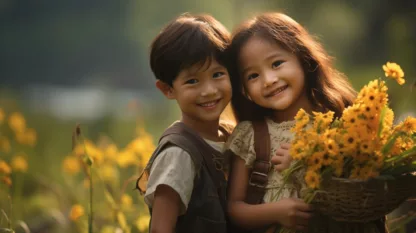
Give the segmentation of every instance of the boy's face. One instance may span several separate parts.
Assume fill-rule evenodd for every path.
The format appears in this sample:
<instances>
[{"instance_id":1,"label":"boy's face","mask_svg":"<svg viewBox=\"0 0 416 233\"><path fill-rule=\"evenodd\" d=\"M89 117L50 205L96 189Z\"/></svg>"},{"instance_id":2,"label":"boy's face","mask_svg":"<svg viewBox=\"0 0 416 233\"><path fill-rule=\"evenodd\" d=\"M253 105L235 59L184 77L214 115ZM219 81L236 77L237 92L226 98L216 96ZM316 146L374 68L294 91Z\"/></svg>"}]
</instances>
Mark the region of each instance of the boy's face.
<instances>
[{"instance_id":1,"label":"boy's face","mask_svg":"<svg viewBox=\"0 0 416 233\"><path fill-rule=\"evenodd\" d=\"M173 82L172 87L169 87L166 93L162 90L168 98L176 100L182 112L182 116L183 120L189 120L199 122L206 122L218 120L221 114L231 99L231 85L227 69L218 63L214 58L204 63L203 65L197 64L181 71Z\"/></svg>"}]
</instances>

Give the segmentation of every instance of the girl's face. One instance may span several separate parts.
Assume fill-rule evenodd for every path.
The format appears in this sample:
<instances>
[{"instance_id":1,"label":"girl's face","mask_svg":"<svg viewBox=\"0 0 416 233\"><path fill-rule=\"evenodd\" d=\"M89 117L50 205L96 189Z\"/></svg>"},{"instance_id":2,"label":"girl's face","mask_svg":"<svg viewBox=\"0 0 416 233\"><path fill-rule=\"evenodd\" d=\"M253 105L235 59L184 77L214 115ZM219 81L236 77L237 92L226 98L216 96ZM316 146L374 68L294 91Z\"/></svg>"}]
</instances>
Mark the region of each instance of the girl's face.
<instances>
[{"instance_id":1,"label":"girl's face","mask_svg":"<svg viewBox=\"0 0 416 233\"><path fill-rule=\"evenodd\" d=\"M284 49L276 43L258 36L253 36L248 40L240 50L239 59L239 69L245 91L253 102L265 108L272 109L275 114L277 119L286 120L292 119L300 108L309 109L310 105L305 88L305 76L301 65L296 55L291 53Z\"/></svg>"}]
</instances>

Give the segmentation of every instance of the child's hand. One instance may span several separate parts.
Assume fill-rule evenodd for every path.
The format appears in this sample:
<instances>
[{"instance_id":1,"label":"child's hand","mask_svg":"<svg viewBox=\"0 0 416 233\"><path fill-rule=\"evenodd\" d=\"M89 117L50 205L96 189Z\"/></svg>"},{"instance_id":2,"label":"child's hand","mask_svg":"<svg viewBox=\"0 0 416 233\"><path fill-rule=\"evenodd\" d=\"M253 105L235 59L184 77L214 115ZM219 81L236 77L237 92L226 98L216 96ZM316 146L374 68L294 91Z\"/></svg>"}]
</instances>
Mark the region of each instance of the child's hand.
<instances>
[{"instance_id":1,"label":"child's hand","mask_svg":"<svg viewBox=\"0 0 416 233\"><path fill-rule=\"evenodd\" d=\"M292 160L292 158L289 154L289 149L291 145L292 144L286 143L282 143L280 149L277 149L276 154L271 159L271 163L275 165L275 170L280 171L280 172L289 167Z\"/></svg>"},{"instance_id":2,"label":"child's hand","mask_svg":"<svg viewBox=\"0 0 416 233\"><path fill-rule=\"evenodd\" d=\"M309 220L312 216L312 209L310 205L306 204L303 200L294 198L286 198L276 202L278 206L280 215L278 220L280 224L286 228L290 229L301 230L306 230Z\"/></svg>"}]
</instances>

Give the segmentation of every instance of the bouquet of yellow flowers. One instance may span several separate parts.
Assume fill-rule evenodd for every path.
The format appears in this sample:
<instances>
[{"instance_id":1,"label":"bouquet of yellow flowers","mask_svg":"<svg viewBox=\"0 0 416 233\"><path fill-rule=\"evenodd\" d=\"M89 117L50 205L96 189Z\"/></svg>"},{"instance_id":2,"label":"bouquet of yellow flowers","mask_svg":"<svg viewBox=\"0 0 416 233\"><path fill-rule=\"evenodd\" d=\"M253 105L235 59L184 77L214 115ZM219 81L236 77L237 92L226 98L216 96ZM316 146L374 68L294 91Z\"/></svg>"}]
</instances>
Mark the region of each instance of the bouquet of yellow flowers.
<instances>
[{"instance_id":1,"label":"bouquet of yellow flowers","mask_svg":"<svg viewBox=\"0 0 416 233\"><path fill-rule=\"evenodd\" d=\"M311 116L301 109L295 117L296 123L293 129L295 136L290 152L295 161L283 174L286 180L296 171L304 171L304 183L307 188L303 190L303 198L309 203L314 203L321 212L337 220L353 222L364 222L373 220L384 216L396 208L409 197L416 195L416 180L414 174L416 170L416 118L409 117L397 125L393 126L394 112L388 106L388 100L387 87L384 81L377 79L362 88L352 106L345 109L341 117L334 119L334 113L330 111L325 113L314 112ZM399 65L387 62L383 67L386 76L394 79L401 85L405 82L403 72Z\"/></svg>"}]
</instances>

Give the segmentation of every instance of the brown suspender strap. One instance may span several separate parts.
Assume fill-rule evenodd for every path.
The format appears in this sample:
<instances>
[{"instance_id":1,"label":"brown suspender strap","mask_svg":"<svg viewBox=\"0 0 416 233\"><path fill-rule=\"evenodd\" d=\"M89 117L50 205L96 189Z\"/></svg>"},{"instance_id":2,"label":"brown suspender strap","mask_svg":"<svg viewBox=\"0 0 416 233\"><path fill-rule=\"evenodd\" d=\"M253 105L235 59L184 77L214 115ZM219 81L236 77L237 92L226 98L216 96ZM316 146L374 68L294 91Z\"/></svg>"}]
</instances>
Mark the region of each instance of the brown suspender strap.
<instances>
[{"instance_id":1,"label":"brown suspender strap","mask_svg":"<svg viewBox=\"0 0 416 233\"><path fill-rule=\"evenodd\" d=\"M216 168L212 157L214 153L219 153L214 149L198 135L191 129L181 122L178 122L167 130L162 137L169 135L176 134L176 136L169 139L172 143L179 145L187 145L187 148L191 148L193 152L199 151L202 156L202 160L204 164L206 164L207 169L212 181L218 192L223 192L222 191L223 188L220 182L219 172ZM226 211L226 199L219 198L224 211ZM219 196L221 197L220 193Z\"/></svg>"},{"instance_id":2,"label":"brown suspender strap","mask_svg":"<svg viewBox=\"0 0 416 233\"><path fill-rule=\"evenodd\" d=\"M256 160L254 161L252 170L250 175L246 198L246 202L250 204L259 204L262 202L266 189L265 189L268 182L268 174L271 168L270 157L269 155L271 150L270 141L270 137L267 124L265 120L260 121L252 121L254 132L254 147L256 155Z\"/></svg>"}]
</instances>

